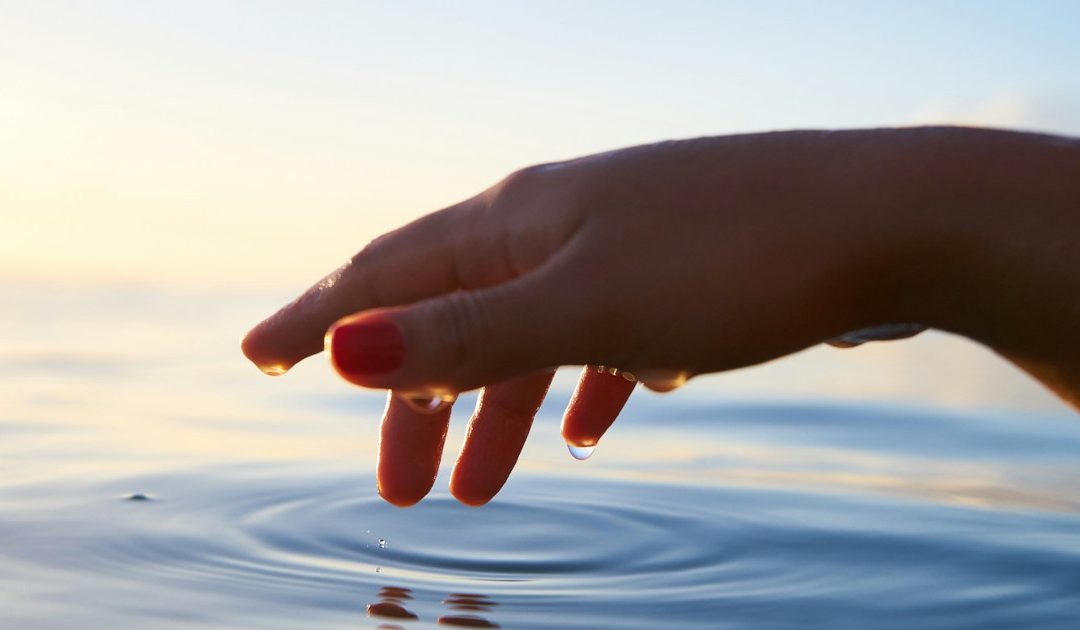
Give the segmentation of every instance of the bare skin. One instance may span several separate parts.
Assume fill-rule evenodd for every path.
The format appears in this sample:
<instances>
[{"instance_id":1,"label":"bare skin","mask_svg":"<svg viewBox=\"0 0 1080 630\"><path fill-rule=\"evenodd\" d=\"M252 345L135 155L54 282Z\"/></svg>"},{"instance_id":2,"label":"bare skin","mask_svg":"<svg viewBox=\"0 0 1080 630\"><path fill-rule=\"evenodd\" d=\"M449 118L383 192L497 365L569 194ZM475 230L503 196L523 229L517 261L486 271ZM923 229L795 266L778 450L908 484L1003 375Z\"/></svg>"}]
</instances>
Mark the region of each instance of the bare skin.
<instances>
[{"instance_id":1,"label":"bare skin","mask_svg":"<svg viewBox=\"0 0 1080 630\"><path fill-rule=\"evenodd\" d=\"M451 480L451 490L464 504L482 505L503 487L551 380L552 365L615 366L636 376L586 369L563 423L563 436L577 445L596 444L639 379L659 391L668 388L672 376L719 372L768 361L856 330L893 323L914 322L964 335L989 346L1080 408L1080 141L1055 136L963 128L913 128L840 131L798 131L696 139L636 147L521 170L474 197L439 211L374 240L344 266L249 332L242 349L259 366L276 373L329 346L336 369L348 381L364 387L437 394L485 387ZM397 506L415 503L430 490L441 454L450 409L424 415L394 395L383 420L378 474L381 494Z\"/></svg>"}]
</instances>

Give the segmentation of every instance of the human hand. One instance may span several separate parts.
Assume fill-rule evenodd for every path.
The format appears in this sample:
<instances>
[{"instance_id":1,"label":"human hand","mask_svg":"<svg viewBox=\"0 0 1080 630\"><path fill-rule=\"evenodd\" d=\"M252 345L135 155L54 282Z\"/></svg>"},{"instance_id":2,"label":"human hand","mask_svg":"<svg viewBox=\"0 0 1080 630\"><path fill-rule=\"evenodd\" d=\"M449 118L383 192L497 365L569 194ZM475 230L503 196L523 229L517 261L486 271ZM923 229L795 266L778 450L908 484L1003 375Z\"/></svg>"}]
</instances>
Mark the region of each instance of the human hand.
<instances>
[{"instance_id":1,"label":"human hand","mask_svg":"<svg viewBox=\"0 0 1080 630\"><path fill-rule=\"evenodd\" d=\"M761 363L851 331L890 323L915 321L947 327L955 321L940 309L940 266L962 216L953 221L936 215L940 193L923 157L937 154L957 130L878 130L843 132L795 132L709 138L636 147L522 170L478 195L376 239L345 265L253 330L244 341L244 353L267 372L282 372L326 345L338 374L356 385L394 390L382 425L378 476L381 494L393 503L406 506L425 496L434 481L449 420L449 405L425 405L485 386L451 479L451 491L465 504L482 505L500 489L512 469L552 377L553 365L615 366L662 390L689 376ZM571 445L593 446L612 423L635 385L633 380L587 367L563 422L563 435Z\"/></svg>"}]
</instances>

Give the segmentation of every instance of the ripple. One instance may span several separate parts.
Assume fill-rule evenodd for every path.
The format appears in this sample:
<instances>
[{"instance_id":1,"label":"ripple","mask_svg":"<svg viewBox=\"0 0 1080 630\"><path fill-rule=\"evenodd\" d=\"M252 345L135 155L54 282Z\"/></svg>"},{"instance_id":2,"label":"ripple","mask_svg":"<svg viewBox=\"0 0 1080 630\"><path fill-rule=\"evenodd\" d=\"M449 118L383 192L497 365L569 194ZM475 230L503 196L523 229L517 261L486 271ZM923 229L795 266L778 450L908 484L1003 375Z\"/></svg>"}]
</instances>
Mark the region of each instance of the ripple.
<instances>
[{"instance_id":1,"label":"ripple","mask_svg":"<svg viewBox=\"0 0 1080 630\"><path fill-rule=\"evenodd\" d=\"M53 497L36 525L26 511L20 525L0 524L3 554L49 568L103 591L93 599L98 612L111 610L131 624L132 604L117 594L136 587L155 602L145 621L188 614L193 596L214 601L202 612L220 625L261 614L260 627L286 627L317 622L322 627L355 627L358 619L405 628L417 621L467 627L711 628L720 625L786 625L801 619L837 620L836 626L923 627L928 619L950 618L953 626L990 627L1015 619L1032 628L1080 611L1080 521L1073 515L999 512L875 498L589 480L527 479L484 508L467 508L440 494L404 511L358 490L357 477L350 474L302 475L283 469L255 475L225 470L113 481L105 486L76 489L41 488L36 495ZM115 501L117 487L145 488L154 501Z\"/></svg>"}]
</instances>

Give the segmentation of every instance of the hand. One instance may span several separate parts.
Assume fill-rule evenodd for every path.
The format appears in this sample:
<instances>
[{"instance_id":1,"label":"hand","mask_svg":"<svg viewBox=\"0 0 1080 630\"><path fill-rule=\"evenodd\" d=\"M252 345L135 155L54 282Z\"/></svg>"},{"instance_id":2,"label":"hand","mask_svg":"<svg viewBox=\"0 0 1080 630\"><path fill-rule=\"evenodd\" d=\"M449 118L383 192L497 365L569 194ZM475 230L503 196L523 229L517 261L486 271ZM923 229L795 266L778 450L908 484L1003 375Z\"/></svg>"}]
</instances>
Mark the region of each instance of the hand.
<instances>
[{"instance_id":1,"label":"hand","mask_svg":"<svg viewBox=\"0 0 1080 630\"><path fill-rule=\"evenodd\" d=\"M421 413L415 399L450 398L458 392L485 386L451 481L451 492L465 504L483 504L500 489L517 459L534 415L550 383L553 365L617 366L661 390L690 375L726 370L770 360L851 331L895 322L917 322L976 335L979 327L963 317L964 308L943 308L952 285L949 262L959 250L971 200L949 198L974 187L945 177L941 168L996 133L945 128L835 132L794 132L709 138L644 146L521 170L479 195L429 215L373 241L342 267L249 333L242 345L247 356L268 372L279 373L327 345L337 372L356 385L394 390L381 431L379 488L388 501L405 506L422 498L434 482L449 417L449 405ZM615 418L634 386L633 380L587 368L563 423L563 434L571 444L594 446ZM942 215L942 204L955 201L956 211Z\"/></svg>"}]
</instances>

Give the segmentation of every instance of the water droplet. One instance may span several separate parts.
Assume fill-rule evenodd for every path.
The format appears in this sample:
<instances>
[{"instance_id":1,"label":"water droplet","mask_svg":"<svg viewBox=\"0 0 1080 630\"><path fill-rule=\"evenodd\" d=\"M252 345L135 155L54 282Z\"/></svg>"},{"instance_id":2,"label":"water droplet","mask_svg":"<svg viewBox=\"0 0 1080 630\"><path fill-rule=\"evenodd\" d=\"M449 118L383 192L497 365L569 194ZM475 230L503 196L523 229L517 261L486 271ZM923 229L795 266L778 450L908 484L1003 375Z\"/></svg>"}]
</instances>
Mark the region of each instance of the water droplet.
<instances>
[{"instance_id":1,"label":"water droplet","mask_svg":"<svg viewBox=\"0 0 1080 630\"><path fill-rule=\"evenodd\" d=\"M868 342L897 340L911 337L925 331L928 327L915 323L900 323L876 326L853 331L832 339L826 340L826 343L838 348L853 348Z\"/></svg>"},{"instance_id":2,"label":"water droplet","mask_svg":"<svg viewBox=\"0 0 1080 630\"><path fill-rule=\"evenodd\" d=\"M384 549L386 548L388 543L385 539L381 538L378 541L378 545L380 549Z\"/></svg>"},{"instance_id":3,"label":"water droplet","mask_svg":"<svg viewBox=\"0 0 1080 630\"><path fill-rule=\"evenodd\" d=\"M430 392L400 392L395 394L411 408L416 411L423 414L434 414L445 409L455 401L458 396L454 393L443 391L438 391Z\"/></svg>"},{"instance_id":4,"label":"water droplet","mask_svg":"<svg viewBox=\"0 0 1080 630\"><path fill-rule=\"evenodd\" d=\"M663 393L673 391L684 385L688 381L690 376L689 372L683 371L657 371L638 374L638 378L647 388L656 392Z\"/></svg>"},{"instance_id":5,"label":"water droplet","mask_svg":"<svg viewBox=\"0 0 1080 630\"><path fill-rule=\"evenodd\" d=\"M613 376L620 376L630 382L634 382L638 380L635 374L612 367L601 365L597 365L595 368L597 374L607 374Z\"/></svg>"},{"instance_id":6,"label":"water droplet","mask_svg":"<svg viewBox=\"0 0 1080 630\"><path fill-rule=\"evenodd\" d=\"M279 376L286 373L289 368L281 364L266 364L264 365L258 365L258 368L264 373L271 376Z\"/></svg>"},{"instance_id":7,"label":"water droplet","mask_svg":"<svg viewBox=\"0 0 1080 630\"><path fill-rule=\"evenodd\" d=\"M571 455L578 460L586 460L592 455L596 447L595 445L589 446L581 446L567 443L567 447Z\"/></svg>"}]
</instances>

